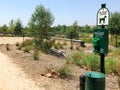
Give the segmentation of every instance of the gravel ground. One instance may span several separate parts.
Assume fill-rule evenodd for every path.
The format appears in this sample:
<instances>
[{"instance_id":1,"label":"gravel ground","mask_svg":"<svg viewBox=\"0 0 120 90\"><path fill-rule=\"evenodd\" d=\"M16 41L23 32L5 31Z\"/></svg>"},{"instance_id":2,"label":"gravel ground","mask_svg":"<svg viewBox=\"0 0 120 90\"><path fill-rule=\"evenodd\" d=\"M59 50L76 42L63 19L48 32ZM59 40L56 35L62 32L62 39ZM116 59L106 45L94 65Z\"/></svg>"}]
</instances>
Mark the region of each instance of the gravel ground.
<instances>
[{"instance_id":1,"label":"gravel ground","mask_svg":"<svg viewBox=\"0 0 120 90\"><path fill-rule=\"evenodd\" d=\"M19 76L19 72L20 73L20 77L18 78L24 78L28 83L32 83L33 86L38 87L39 87L40 90L42 89L45 90L79 90L79 76L83 74L89 70L86 70L79 67L73 65L72 64L70 68L72 72L73 77L69 79L57 78L49 78L42 76L41 77L41 73L43 73L47 70L50 69L58 69L63 65L65 64L65 59L63 58L59 58L55 56L43 54L42 52L40 55L40 60L36 61L33 60L32 57L33 52L27 53L25 53L22 51L17 50L15 45L14 45L17 41L18 43L18 38L11 38L3 37L1 38L0 39L0 44L1 42L0 48L1 52L7 55L6 57L11 58L10 60L9 58L10 63L14 63L12 64L10 64L11 67L8 68L10 68L15 65L15 69L16 68L20 69L20 72L19 70L15 72L14 72L13 76ZM120 90L118 85L118 81L117 76L113 75L107 75L106 80L106 90ZM86 44L86 48L83 48L83 50L89 52L90 54L92 47L92 45L88 44ZM12 45L9 45L10 51L6 51L6 45L3 45L8 43ZM0 89L1 90L16 90L14 89L6 89L2 88L4 89ZM19 38L19 42L21 42L24 40L21 38ZM5 78L4 75L2 76L3 80ZM68 51L66 47L67 52L71 52L70 51L69 49ZM13 81L14 86L18 86L14 83ZM7 86L9 87L12 86L8 84ZM22 87L26 86L21 84ZM16 81L19 79L15 78ZM9 80L7 77L6 80ZM38 90L36 89L31 89L34 90ZM24 89L20 89L21 90L23 90L25 90ZM30 90L29 89L25 89L26 90ZM5 65L7 64L5 63L4 63ZM7 66L9 64L8 62ZM1 69L0 71L2 71ZM30 87L29 85L28 87Z\"/></svg>"}]
</instances>

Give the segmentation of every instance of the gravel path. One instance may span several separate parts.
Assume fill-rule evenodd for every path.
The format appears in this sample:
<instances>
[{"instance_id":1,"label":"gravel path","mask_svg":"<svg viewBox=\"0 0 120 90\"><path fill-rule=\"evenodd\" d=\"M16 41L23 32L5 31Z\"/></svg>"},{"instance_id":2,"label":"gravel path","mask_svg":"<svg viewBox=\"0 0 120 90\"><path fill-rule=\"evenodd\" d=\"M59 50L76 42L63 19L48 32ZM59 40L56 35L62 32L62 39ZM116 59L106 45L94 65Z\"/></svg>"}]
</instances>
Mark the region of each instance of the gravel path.
<instances>
[{"instance_id":1,"label":"gravel path","mask_svg":"<svg viewBox=\"0 0 120 90\"><path fill-rule=\"evenodd\" d=\"M27 78L27 77L23 71L16 65L12 63L12 60L2 53L0 51L0 58L1 56L0 61L0 90L45 90L44 88L40 88L35 85L35 82Z\"/></svg>"}]
</instances>

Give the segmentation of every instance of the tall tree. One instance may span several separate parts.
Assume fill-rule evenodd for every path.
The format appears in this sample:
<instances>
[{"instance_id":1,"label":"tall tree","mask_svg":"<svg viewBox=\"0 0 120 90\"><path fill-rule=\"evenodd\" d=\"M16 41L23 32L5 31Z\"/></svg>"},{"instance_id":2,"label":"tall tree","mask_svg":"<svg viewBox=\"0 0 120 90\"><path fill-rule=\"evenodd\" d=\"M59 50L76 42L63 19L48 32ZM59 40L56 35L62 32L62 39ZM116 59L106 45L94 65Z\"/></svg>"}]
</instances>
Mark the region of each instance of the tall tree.
<instances>
[{"instance_id":1,"label":"tall tree","mask_svg":"<svg viewBox=\"0 0 120 90\"><path fill-rule=\"evenodd\" d=\"M7 34L8 32L8 27L5 23L2 27L2 32L3 34Z\"/></svg>"},{"instance_id":2,"label":"tall tree","mask_svg":"<svg viewBox=\"0 0 120 90\"><path fill-rule=\"evenodd\" d=\"M15 27L15 23L13 19L12 19L9 24L9 33L13 34L14 32Z\"/></svg>"},{"instance_id":3,"label":"tall tree","mask_svg":"<svg viewBox=\"0 0 120 90\"><path fill-rule=\"evenodd\" d=\"M22 21L19 19L18 18L15 24L14 33L16 35L22 35L22 30L23 28Z\"/></svg>"},{"instance_id":4,"label":"tall tree","mask_svg":"<svg viewBox=\"0 0 120 90\"><path fill-rule=\"evenodd\" d=\"M49 9L46 9L44 6L40 4L40 5L37 6L33 14L32 15L31 20L29 22L29 26L30 34L34 37L36 41L36 45L38 46L39 44L39 48L44 51L45 50L48 48L50 48L48 43L50 40L50 28L53 23L54 19L54 17Z\"/></svg>"},{"instance_id":5,"label":"tall tree","mask_svg":"<svg viewBox=\"0 0 120 90\"><path fill-rule=\"evenodd\" d=\"M111 13L110 22L110 23L109 27L111 35L116 35L116 45L115 45L117 48L117 44L118 36L120 33L120 12L113 12L115 13Z\"/></svg>"},{"instance_id":6,"label":"tall tree","mask_svg":"<svg viewBox=\"0 0 120 90\"><path fill-rule=\"evenodd\" d=\"M79 32L79 28L78 23L76 20L69 28L68 33L68 37L70 38L72 36L72 38L78 39ZM72 35L71 35L71 34L72 34Z\"/></svg>"}]
</instances>

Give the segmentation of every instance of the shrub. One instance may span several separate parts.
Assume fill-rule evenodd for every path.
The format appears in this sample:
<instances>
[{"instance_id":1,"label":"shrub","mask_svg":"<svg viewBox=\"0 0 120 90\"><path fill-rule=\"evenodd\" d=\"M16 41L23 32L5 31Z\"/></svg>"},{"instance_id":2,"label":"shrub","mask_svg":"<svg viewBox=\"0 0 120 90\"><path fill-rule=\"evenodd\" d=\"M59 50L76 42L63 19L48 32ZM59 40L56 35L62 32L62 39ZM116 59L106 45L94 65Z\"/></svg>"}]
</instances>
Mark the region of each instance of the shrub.
<instances>
[{"instance_id":1,"label":"shrub","mask_svg":"<svg viewBox=\"0 0 120 90\"><path fill-rule=\"evenodd\" d=\"M31 49L31 47L29 46L27 46L23 48L23 51L29 53Z\"/></svg>"},{"instance_id":2,"label":"shrub","mask_svg":"<svg viewBox=\"0 0 120 90\"><path fill-rule=\"evenodd\" d=\"M84 66L88 67L92 70L94 71L99 69L100 62L99 57L98 55L90 54L87 55L87 54L80 52L75 52L77 53L73 53L70 57L67 58L67 62L68 64L73 63L79 66L83 67Z\"/></svg>"},{"instance_id":3,"label":"shrub","mask_svg":"<svg viewBox=\"0 0 120 90\"><path fill-rule=\"evenodd\" d=\"M106 72L107 74L116 73L117 73L117 63L115 59L113 58L106 58L105 62L105 66Z\"/></svg>"},{"instance_id":4,"label":"shrub","mask_svg":"<svg viewBox=\"0 0 120 90\"><path fill-rule=\"evenodd\" d=\"M24 47L29 45L33 45L33 40L30 40L28 39L24 41L21 45L21 47Z\"/></svg>"},{"instance_id":5,"label":"shrub","mask_svg":"<svg viewBox=\"0 0 120 90\"><path fill-rule=\"evenodd\" d=\"M100 63L99 56L94 54L87 54L89 55L85 55L88 56L84 59L84 63L87 67L88 65L90 69L94 71L98 70L100 66Z\"/></svg>"},{"instance_id":6,"label":"shrub","mask_svg":"<svg viewBox=\"0 0 120 90\"><path fill-rule=\"evenodd\" d=\"M39 50L34 50L33 58L34 60L38 60L39 58Z\"/></svg>"},{"instance_id":7,"label":"shrub","mask_svg":"<svg viewBox=\"0 0 120 90\"><path fill-rule=\"evenodd\" d=\"M18 44L20 43L16 43L16 46L18 46L18 50L23 50L24 52L28 52L29 54L30 50L34 49L33 48L33 40L28 40L30 39L26 40L25 41L21 43L21 45Z\"/></svg>"},{"instance_id":8,"label":"shrub","mask_svg":"<svg viewBox=\"0 0 120 90\"><path fill-rule=\"evenodd\" d=\"M82 60L84 56L84 53L78 52L75 53L74 52L71 56L67 58L67 63L71 63L75 64L79 66L82 66L83 64L83 60Z\"/></svg>"},{"instance_id":9,"label":"shrub","mask_svg":"<svg viewBox=\"0 0 120 90\"><path fill-rule=\"evenodd\" d=\"M61 67L58 71L60 73L61 77L66 78L71 76L71 72L69 66L65 64L65 65Z\"/></svg>"}]
</instances>

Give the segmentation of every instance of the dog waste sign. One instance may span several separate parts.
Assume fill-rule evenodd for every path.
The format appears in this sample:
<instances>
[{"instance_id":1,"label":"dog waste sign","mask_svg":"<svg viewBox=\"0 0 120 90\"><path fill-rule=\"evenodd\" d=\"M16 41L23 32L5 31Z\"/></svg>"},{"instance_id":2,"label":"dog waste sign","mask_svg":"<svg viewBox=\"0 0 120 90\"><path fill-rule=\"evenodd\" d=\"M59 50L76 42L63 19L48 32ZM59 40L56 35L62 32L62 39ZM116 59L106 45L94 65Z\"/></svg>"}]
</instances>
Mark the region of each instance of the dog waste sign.
<instances>
[{"instance_id":1,"label":"dog waste sign","mask_svg":"<svg viewBox=\"0 0 120 90\"><path fill-rule=\"evenodd\" d=\"M93 35L93 40L94 52L97 52L103 54L107 54L108 52L108 30L104 29L95 29Z\"/></svg>"},{"instance_id":2,"label":"dog waste sign","mask_svg":"<svg viewBox=\"0 0 120 90\"><path fill-rule=\"evenodd\" d=\"M99 10L98 9L97 18L97 25L102 25L100 26L104 25L108 25L109 23L109 11L104 4L103 4Z\"/></svg>"}]
</instances>

